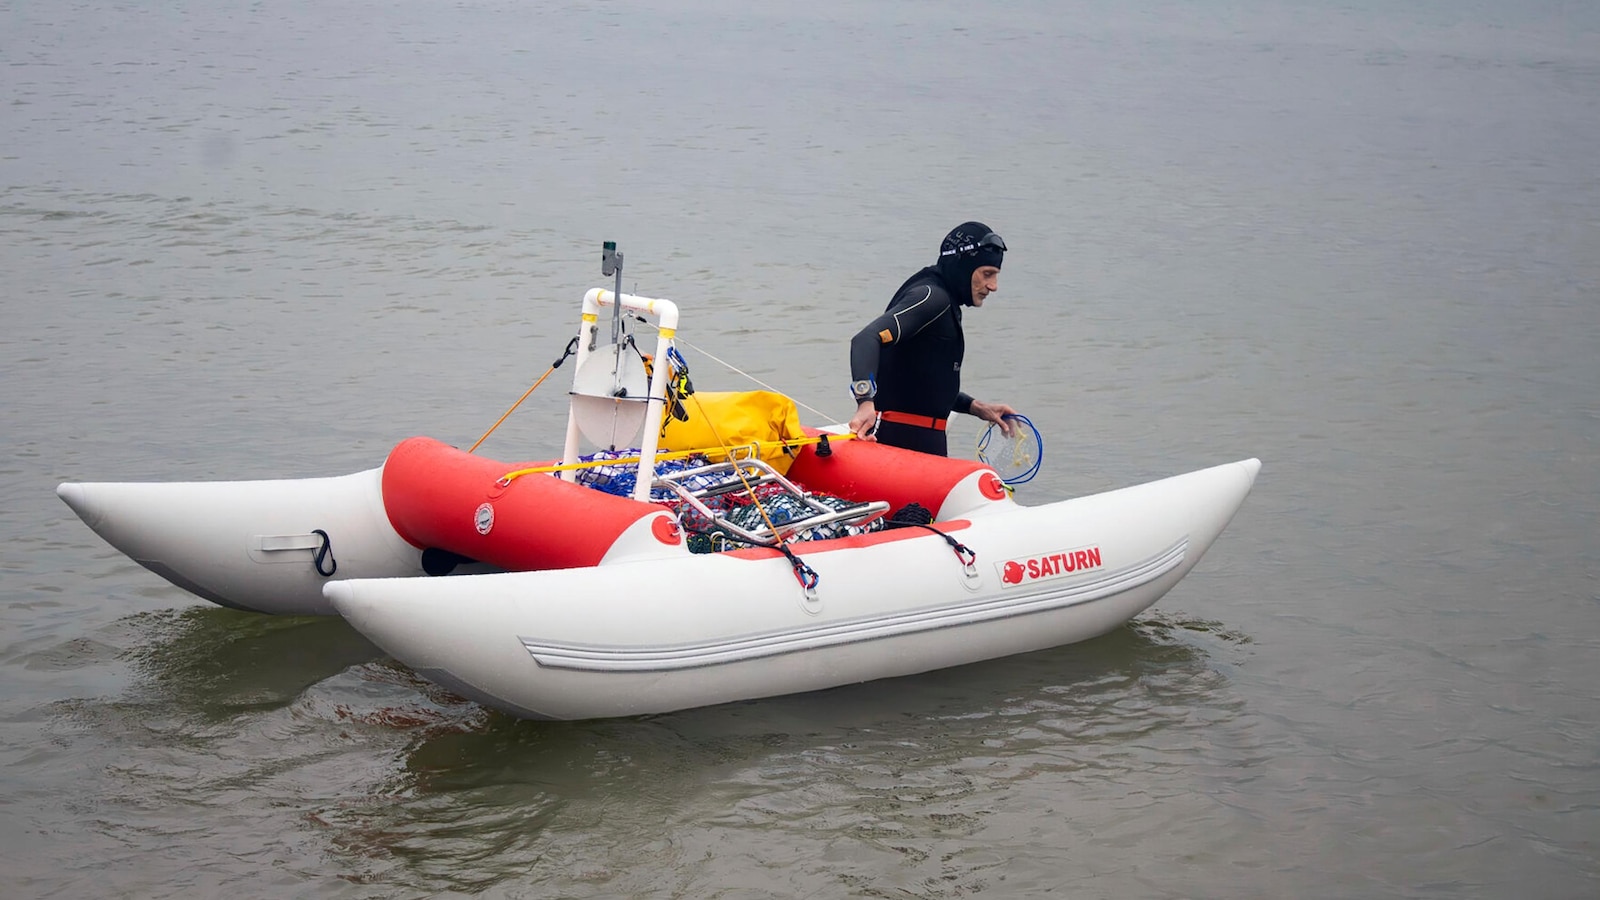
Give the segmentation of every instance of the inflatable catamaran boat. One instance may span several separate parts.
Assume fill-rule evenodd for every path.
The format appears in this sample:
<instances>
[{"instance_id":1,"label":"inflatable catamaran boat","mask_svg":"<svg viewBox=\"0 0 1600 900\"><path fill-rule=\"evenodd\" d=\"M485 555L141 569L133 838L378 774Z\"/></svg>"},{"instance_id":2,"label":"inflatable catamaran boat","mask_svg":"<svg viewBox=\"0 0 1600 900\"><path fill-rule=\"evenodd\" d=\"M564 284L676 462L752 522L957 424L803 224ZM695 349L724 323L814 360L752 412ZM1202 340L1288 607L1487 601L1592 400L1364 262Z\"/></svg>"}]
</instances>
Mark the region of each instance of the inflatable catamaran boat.
<instances>
[{"instance_id":1,"label":"inflatable catamaran boat","mask_svg":"<svg viewBox=\"0 0 1600 900\"><path fill-rule=\"evenodd\" d=\"M674 303L620 292L620 254L615 254L616 290L592 289L583 298L563 459L510 465L420 437L401 442L379 468L333 478L209 483L64 483L56 493L107 542L173 584L222 605L269 614L337 614L420 675L468 698L525 718L575 719L653 713L905 675L1080 641L1103 634L1151 606L1190 571L1239 509L1261 465L1249 459L1106 493L1034 507L1017 505L994 470L981 462L936 457L850 439L844 428L802 428L792 401L773 392L694 394L675 342L679 310ZM657 325L655 354L640 353L621 314ZM613 340L605 344L600 319L609 311Z\"/></svg>"}]
</instances>

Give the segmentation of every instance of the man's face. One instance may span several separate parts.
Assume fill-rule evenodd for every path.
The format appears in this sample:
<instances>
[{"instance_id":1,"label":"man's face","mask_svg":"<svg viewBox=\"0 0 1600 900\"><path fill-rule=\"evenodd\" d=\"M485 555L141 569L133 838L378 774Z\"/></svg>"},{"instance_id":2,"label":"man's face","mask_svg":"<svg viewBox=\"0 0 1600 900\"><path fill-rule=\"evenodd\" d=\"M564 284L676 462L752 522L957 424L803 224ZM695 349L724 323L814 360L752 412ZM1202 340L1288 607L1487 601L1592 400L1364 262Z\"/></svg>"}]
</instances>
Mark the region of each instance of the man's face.
<instances>
[{"instance_id":1,"label":"man's face","mask_svg":"<svg viewBox=\"0 0 1600 900\"><path fill-rule=\"evenodd\" d=\"M974 306L981 306L988 295L998 290L998 277L1000 268L992 266L983 266L973 271L971 286L971 294Z\"/></svg>"}]
</instances>

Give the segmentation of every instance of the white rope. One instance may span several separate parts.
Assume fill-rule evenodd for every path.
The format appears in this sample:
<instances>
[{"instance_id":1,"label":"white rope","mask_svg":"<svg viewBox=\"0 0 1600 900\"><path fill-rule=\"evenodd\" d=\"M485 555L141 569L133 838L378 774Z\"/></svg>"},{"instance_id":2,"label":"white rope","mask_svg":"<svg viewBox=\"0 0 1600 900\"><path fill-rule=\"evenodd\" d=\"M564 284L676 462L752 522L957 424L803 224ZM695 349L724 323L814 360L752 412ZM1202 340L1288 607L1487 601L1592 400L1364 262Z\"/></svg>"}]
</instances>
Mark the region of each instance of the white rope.
<instances>
[{"instance_id":1,"label":"white rope","mask_svg":"<svg viewBox=\"0 0 1600 900\"><path fill-rule=\"evenodd\" d=\"M787 396L784 392L776 388L688 341L678 336L673 337L674 342L685 344L698 353L724 366L735 373L741 375L767 390ZM835 423L847 421L832 417L812 407L797 399L790 397L798 405L816 415L826 422ZM638 321L648 327L659 330L654 324L639 317Z\"/></svg>"}]
</instances>

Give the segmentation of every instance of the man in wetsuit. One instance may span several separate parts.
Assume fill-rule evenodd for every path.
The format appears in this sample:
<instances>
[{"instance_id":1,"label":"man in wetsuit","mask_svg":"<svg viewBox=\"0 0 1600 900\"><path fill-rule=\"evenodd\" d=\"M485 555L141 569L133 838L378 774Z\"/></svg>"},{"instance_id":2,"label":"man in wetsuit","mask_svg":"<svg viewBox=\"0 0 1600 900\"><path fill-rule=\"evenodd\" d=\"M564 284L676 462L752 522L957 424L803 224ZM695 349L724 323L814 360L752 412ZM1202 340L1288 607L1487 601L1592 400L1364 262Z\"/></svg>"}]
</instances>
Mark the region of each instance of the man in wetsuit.
<instances>
[{"instance_id":1,"label":"man in wetsuit","mask_svg":"<svg viewBox=\"0 0 1600 900\"><path fill-rule=\"evenodd\" d=\"M915 273L897 290L886 311L853 337L850 349L852 393L859 407L848 425L858 438L938 455L948 455L945 428L950 412L967 413L998 425L1008 437L1013 426L1002 417L1017 414L1011 406L981 402L960 391L960 369L964 351L962 306L981 306L986 297L998 289L998 276L1006 247L1002 239L981 222L964 222L944 238L937 263Z\"/></svg>"}]
</instances>

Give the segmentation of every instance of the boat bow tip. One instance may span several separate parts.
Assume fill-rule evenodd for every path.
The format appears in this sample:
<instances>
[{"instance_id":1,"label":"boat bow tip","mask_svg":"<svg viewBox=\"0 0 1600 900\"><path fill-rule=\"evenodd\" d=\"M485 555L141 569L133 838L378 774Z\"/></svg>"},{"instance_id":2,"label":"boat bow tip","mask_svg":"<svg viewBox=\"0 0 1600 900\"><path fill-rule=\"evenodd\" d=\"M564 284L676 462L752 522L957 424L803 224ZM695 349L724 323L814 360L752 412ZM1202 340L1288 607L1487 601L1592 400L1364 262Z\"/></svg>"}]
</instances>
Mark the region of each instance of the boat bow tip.
<instances>
[{"instance_id":1,"label":"boat bow tip","mask_svg":"<svg viewBox=\"0 0 1600 900\"><path fill-rule=\"evenodd\" d=\"M322 585L322 594L340 615L347 615L355 596L353 585L348 581L332 581Z\"/></svg>"},{"instance_id":2,"label":"boat bow tip","mask_svg":"<svg viewBox=\"0 0 1600 900\"><path fill-rule=\"evenodd\" d=\"M92 503L88 492L83 484L78 483L62 482L56 489L57 496L64 502L87 524L92 528L97 524L98 514Z\"/></svg>"},{"instance_id":3,"label":"boat bow tip","mask_svg":"<svg viewBox=\"0 0 1600 900\"><path fill-rule=\"evenodd\" d=\"M1237 464L1247 473L1248 481L1252 486L1261 468L1262 464L1259 458L1251 458L1241 461Z\"/></svg>"}]
</instances>

